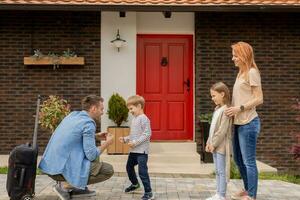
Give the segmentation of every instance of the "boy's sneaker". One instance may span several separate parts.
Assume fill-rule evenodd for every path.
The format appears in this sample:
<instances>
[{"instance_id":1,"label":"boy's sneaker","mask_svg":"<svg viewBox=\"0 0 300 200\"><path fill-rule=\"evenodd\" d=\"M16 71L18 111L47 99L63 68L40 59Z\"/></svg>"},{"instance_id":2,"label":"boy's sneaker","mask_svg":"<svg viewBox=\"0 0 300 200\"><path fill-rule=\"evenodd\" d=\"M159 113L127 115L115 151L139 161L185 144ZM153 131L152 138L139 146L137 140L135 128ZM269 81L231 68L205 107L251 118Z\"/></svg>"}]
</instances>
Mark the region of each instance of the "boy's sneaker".
<instances>
[{"instance_id":1,"label":"boy's sneaker","mask_svg":"<svg viewBox=\"0 0 300 200\"><path fill-rule=\"evenodd\" d=\"M70 196L73 198L80 198L89 197L96 196L96 192L94 191L89 190L87 186L84 190L80 189L74 189L70 192Z\"/></svg>"},{"instance_id":2,"label":"boy's sneaker","mask_svg":"<svg viewBox=\"0 0 300 200\"><path fill-rule=\"evenodd\" d=\"M138 189L139 188L140 188L139 182L138 184L134 185L132 184L128 187L125 189L125 193L133 192L134 191Z\"/></svg>"},{"instance_id":3,"label":"boy's sneaker","mask_svg":"<svg viewBox=\"0 0 300 200\"><path fill-rule=\"evenodd\" d=\"M154 199L154 196L152 192L146 192L148 193L144 193L143 198L142 196L141 200L150 200Z\"/></svg>"},{"instance_id":4,"label":"boy's sneaker","mask_svg":"<svg viewBox=\"0 0 300 200\"><path fill-rule=\"evenodd\" d=\"M52 189L53 189L54 192L58 195L61 200L70 200L70 195L68 191L61 188L59 184L55 184L57 185L54 185Z\"/></svg>"}]
</instances>

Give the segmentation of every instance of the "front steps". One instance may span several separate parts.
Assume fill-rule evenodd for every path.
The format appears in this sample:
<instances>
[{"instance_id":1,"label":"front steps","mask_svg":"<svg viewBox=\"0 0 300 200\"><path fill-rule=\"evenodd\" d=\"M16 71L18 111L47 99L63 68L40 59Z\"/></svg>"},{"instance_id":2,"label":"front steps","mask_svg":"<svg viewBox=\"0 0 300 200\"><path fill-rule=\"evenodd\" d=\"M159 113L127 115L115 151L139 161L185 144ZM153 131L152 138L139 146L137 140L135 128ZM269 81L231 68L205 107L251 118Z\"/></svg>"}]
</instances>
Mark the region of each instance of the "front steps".
<instances>
[{"instance_id":1,"label":"front steps","mask_svg":"<svg viewBox=\"0 0 300 200\"><path fill-rule=\"evenodd\" d=\"M167 175L178 176L201 177L208 177L213 173L214 169L213 164L201 164L200 155L196 151L196 143L192 142L152 142L150 145L150 151L148 165L148 169L150 174L155 175ZM104 152L101 156L101 160L109 163L113 165L115 172L121 174L126 174L126 169L127 155L108 155Z\"/></svg>"}]
</instances>

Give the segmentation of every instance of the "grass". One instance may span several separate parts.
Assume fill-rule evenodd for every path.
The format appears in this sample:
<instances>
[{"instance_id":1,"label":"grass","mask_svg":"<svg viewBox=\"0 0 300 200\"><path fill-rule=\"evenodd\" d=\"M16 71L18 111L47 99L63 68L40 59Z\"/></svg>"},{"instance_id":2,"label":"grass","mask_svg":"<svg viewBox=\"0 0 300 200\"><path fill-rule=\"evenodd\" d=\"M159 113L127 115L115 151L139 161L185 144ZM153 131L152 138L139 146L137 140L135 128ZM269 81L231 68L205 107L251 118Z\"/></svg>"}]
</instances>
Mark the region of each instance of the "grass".
<instances>
[{"instance_id":1,"label":"grass","mask_svg":"<svg viewBox=\"0 0 300 200\"><path fill-rule=\"evenodd\" d=\"M0 167L0 174L7 174L8 170L8 167ZM42 174L40 170L41 169L37 169L37 175L41 175Z\"/></svg>"},{"instance_id":2,"label":"grass","mask_svg":"<svg viewBox=\"0 0 300 200\"><path fill-rule=\"evenodd\" d=\"M259 173L259 179L262 180L278 180L287 182L291 183L298 184L300 185L300 175L281 174L274 173ZM230 178L233 179L241 179L241 177L236 165L234 162L231 162Z\"/></svg>"}]
</instances>

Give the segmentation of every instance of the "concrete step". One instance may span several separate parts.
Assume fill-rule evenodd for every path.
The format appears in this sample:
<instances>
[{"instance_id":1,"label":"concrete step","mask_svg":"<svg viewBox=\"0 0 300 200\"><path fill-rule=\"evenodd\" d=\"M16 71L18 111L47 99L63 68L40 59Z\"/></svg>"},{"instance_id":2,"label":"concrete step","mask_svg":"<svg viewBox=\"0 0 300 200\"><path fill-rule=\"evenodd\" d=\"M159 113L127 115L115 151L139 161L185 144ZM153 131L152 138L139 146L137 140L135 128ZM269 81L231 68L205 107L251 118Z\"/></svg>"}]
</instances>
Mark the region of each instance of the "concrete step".
<instances>
[{"instance_id":1,"label":"concrete step","mask_svg":"<svg viewBox=\"0 0 300 200\"><path fill-rule=\"evenodd\" d=\"M196 153L189 154L185 154L179 153L181 154L168 153L164 153L162 154L149 154L149 163L162 163L171 164L175 163L176 164L180 162L181 163L195 163L199 164L200 162L200 155ZM112 155L102 154L101 157L101 159L105 160L104 159L109 161L110 162L126 162L128 157L128 155Z\"/></svg>"},{"instance_id":2,"label":"concrete step","mask_svg":"<svg viewBox=\"0 0 300 200\"><path fill-rule=\"evenodd\" d=\"M174 152L178 153L178 152L182 153L195 152L197 151L197 146L195 142L151 142L150 145L150 153L170 153Z\"/></svg>"}]
</instances>

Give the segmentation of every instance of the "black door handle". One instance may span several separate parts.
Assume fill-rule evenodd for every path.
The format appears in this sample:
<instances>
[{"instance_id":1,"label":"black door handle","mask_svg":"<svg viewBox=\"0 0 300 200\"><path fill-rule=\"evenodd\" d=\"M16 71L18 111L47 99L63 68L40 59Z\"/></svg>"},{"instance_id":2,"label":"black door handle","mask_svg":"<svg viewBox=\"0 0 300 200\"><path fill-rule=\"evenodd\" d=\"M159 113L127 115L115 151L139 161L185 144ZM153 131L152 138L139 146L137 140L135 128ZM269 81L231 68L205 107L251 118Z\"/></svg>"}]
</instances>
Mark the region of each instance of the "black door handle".
<instances>
[{"instance_id":1,"label":"black door handle","mask_svg":"<svg viewBox=\"0 0 300 200\"><path fill-rule=\"evenodd\" d=\"M184 80L184 84L188 87L187 88L188 93L190 90L190 79L188 78L185 82Z\"/></svg>"}]
</instances>

